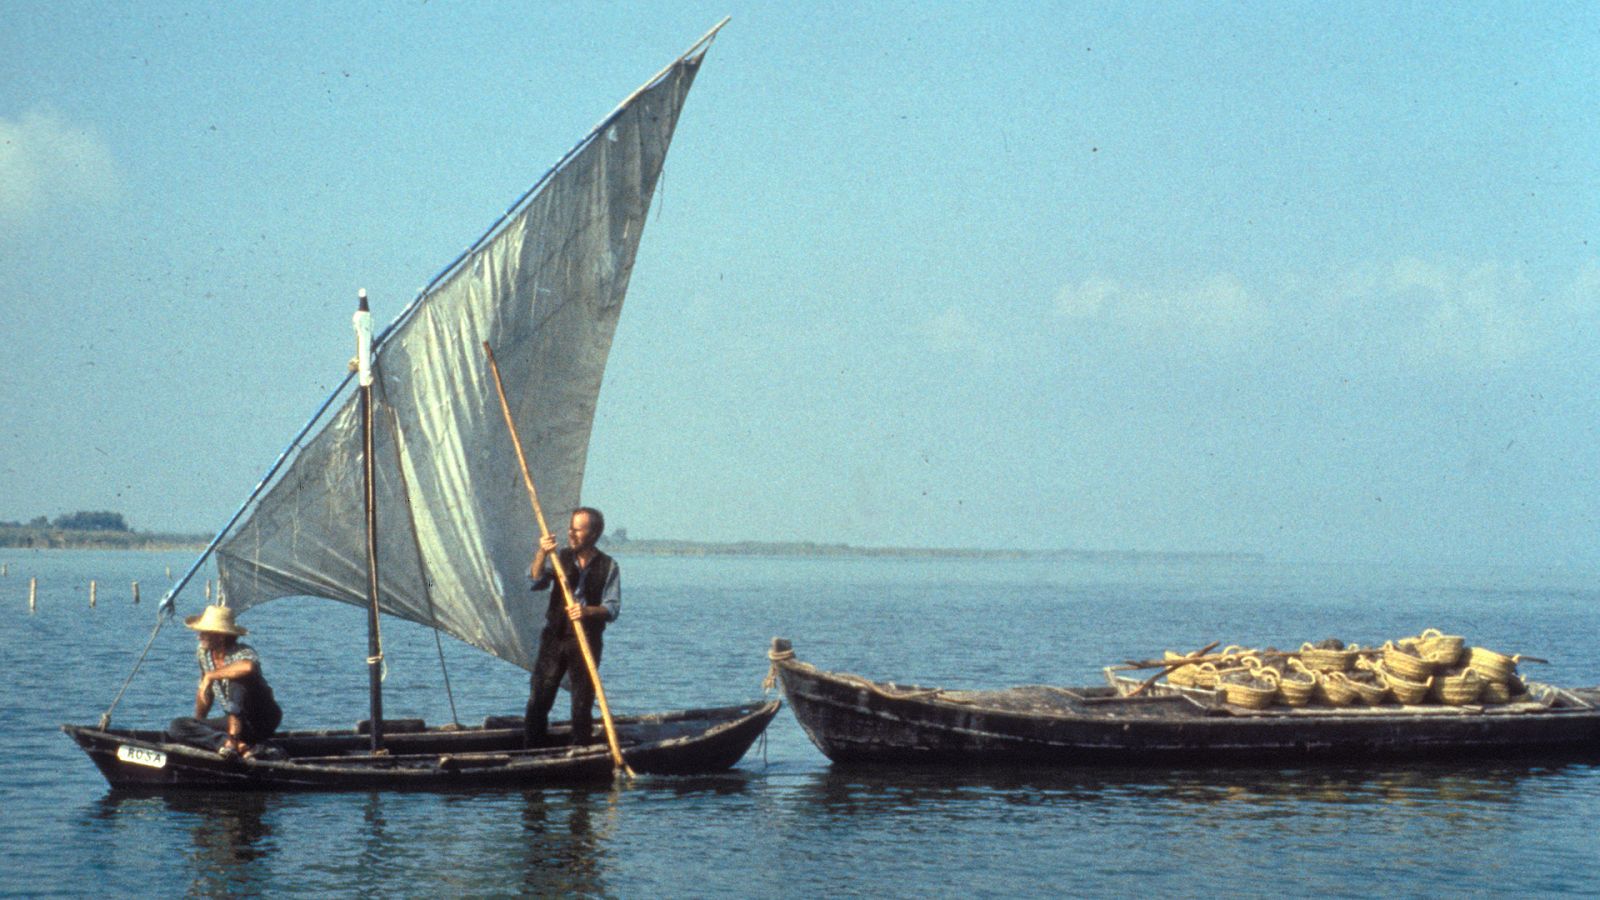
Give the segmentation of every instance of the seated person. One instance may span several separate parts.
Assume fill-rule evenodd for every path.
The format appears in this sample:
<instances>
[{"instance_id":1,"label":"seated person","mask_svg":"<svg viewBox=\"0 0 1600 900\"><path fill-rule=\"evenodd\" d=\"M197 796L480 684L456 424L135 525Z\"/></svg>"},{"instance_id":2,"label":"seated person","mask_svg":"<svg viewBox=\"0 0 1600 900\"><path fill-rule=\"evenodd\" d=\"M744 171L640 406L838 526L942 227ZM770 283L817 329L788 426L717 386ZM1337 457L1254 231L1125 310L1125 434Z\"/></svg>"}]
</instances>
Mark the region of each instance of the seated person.
<instances>
[{"instance_id":1,"label":"seated person","mask_svg":"<svg viewBox=\"0 0 1600 900\"><path fill-rule=\"evenodd\" d=\"M185 625L198 632L197 658L202 674L195 697L194 717L173 719L168 728L169 740L216 751L223 756L255 757L259 743L270 738L280 724L282 713L262 672L258 655L254 649L237 640L248 631L235 624L233 611L225 606L207 606L201 615L186 618ZM219 703L226 716L206 719L214 703Z\"/></svg>"}]
</instances>

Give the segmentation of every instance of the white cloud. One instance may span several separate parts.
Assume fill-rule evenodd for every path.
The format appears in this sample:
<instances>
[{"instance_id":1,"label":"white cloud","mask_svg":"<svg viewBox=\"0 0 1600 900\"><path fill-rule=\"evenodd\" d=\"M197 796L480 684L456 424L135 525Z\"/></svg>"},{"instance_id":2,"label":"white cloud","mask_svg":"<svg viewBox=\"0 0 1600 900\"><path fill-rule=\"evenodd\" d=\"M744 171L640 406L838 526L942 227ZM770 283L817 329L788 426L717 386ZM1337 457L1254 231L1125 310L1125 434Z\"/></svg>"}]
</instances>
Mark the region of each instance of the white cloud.
<instances>
[{"instance_id":1,"label":"white cloud","mask_svg":"<svg viewBox=\"0 0 1600 900\"><path fill-rule=\"evenodd\" d=\"M98 201L114 191L117 185L116 168L110 149L92 128L71 123L51 111L32 111L15 120L0 118L0 222L21 223L50 212L54 207Z\"/></svg>"},{"instance_id":2,"label":"white cloud","mask_svg":"<svg viewBox=\"0 0 1600 900\"><path fill-rule=\"evenodd\" d=\"M1406 257L1393 263L1387 280L1391 288L1397 290L1418 289L1436 294L1444 294L1449 290L1450 276L1443 267L1416 258Z\"/></svg>"},{"instance_id":3,"label":"white cloud","mask_svg":"<svg viewBox=\"0 0 1600 900\"><path fill-rule=\"evenodd\" d=\"M1532 360L1567 332L1600 316L1600 265L1588 261L1567 281L1540 287L1521 268L1492 262L1458 263L1405 257L1321 276L1300 272L1275 276L1270 284L1250 284L1224 272L1182 284L1128 283L1094 275L1063 286L1054 297L1053 312L1084 336L1089 325L1105 326L1102 336L1122 342L1155 342L1207 352L1256 351L1267 342L1313 360L1319 358L1343 365L1376 365L1431 371L1480 371Z\"/></svg>"},{"instance_id":4,"label":"white cloud","mask_svg":"<svg viewBox=\"0 0 1600 900\"><path fill-rule=\"evenodd\" d=\"M1326 302L1340 314L1334 316L1334 329L1371 345L1390 348L1398 365L1417 368L1471 370L1500 367L1532 356L1557 326L1551 310L1540 307L1534 287L1522 271L1492 263L1455 265L1407 257L1344 276Z\"/></svg>"},{"instance_id":5,"label":"white cloud","mask_svg":"<svg viewBox=\"0 0 1600 900\"><path fill-rule=\"evenodd\" d=\"M1532 289L1521 273L1504 271L1490 263L1460 273L1449 273L1435 288L1437 295L1417 344L1423 353L1469 368L1500 365L1525 358L1538 348L1536 312L1530 305Z\"/></svg>"},{"instance_id":6,"label":"white cloud","mask_svg":"<svg viewBox=\"0 0 1600 900\"><path fill-rule=\"evenodd\" d=\"M1114 301L1119 290L1117 283L1109 279L1092 277L1076 285L1069 284L1062 287L1056 296L1056 309L1063 315L1073 318L1092 318L1101 314L1108 304Z\"/></svg>"},{"instance_id":7,"label":"white cloud","mask_svg":"<svg viewBox=\"0 0 1600 900\"><path fill-rule=\"evenodd\" d=\"M1188 284L1166 285L1125 285L1104 277L1093 277L1061 287L1055 299L1055 312L1072 320L1096 320L1139 332L1142 337L1174 338L1217 346L1247 343L1261 333L1268 320L1265 310L1252 292L1238 277L1225 273L1219 273Z\"/></svg>"}]
</instances>

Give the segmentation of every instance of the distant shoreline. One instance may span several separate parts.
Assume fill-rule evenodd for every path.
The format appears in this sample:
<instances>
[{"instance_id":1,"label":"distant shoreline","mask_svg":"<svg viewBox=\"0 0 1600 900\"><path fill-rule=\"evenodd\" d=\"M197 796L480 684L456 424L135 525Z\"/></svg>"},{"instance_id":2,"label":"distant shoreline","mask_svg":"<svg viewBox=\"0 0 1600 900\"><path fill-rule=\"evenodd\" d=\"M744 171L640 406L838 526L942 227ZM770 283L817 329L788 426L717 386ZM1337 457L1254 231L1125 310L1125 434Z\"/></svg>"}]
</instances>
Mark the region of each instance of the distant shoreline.
<instances>
[{"instance_id":1,"label":"distant shoreline","mask_svg":"<svg viewBox=\"0 0 1600 900\"><path fill-rule=\"evenodd\" d=\"M616 556L697 557L891 558L916 559L975 559L1178 560L1222 560L1259 561L1265 557L1252 553L1190 552L1180 551L1114 551L1067 549L1046 550L891 547L864 547L840 543L739 541L729 542L635 539L619 541L602 539L601 547ZM89 531L51 528L0 526L0 548L33 549L160 550L201 550L211 541L209 536L127 531Z\"/></svg>"},{"instance_id":2,"label":"distant shoreline","mask_svg":"<svg viewBox=\"0 0 1600 900\"><path fill-rule=\"evenodd\" d=\"M0 548L31 549L167 550L201 549L209 542L209 538L195 535L106 530L82 530L24 526L0 526Z\"/></svg>"},{"instance_id":3,"label":"distant shoreline","mask_svg":"<svg viewBox=\"0 0 1600 900\"><path fill-rule=\"evenodd\" d=\"M865 547L846 544L805 542L705 542L631 539L624 542L602 542L603 549L616 556L742 556L967 559L1036 559L1123 560L1154 559L1193 560L1197 559L1256 561L1264 559L1264 555L1252 553L1193 552L1179 551L1117 551L1066 549L1035 550L1027 549L880 547Z\"/></svg>"}]
</instances>

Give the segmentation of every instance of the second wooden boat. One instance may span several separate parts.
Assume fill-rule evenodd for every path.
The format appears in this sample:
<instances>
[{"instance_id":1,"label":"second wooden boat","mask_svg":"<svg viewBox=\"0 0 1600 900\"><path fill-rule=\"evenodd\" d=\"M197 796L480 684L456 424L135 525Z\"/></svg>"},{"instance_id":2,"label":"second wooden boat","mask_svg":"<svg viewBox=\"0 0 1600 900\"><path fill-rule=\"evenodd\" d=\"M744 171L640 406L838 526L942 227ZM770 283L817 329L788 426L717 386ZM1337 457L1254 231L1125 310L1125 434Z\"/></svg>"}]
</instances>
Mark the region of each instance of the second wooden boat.
<instances>
[{"instance_id":1,"label":"second wooden boat","mask_svg":"<svg viewBox=\"0 0 1600 900\"><path fill-rule=\"evenodd\" d=\"M1600 688L1566 689L1530 682L1527 700L1502 705L1449 707L1246 708L1176 690L1130 697L1117 685L1071 688L1037 685L998 690L952 690L871 680L852 674L825 671L797 659L789 641L775 637L769 656L792 711L813 743L836 763L1011 765L1024 763L1066 766L1133 765L1190 766L1244 764L1290 765L1375 759L1410 760L1525 756L1600 757Z\"/></svg>"}]
</instances>

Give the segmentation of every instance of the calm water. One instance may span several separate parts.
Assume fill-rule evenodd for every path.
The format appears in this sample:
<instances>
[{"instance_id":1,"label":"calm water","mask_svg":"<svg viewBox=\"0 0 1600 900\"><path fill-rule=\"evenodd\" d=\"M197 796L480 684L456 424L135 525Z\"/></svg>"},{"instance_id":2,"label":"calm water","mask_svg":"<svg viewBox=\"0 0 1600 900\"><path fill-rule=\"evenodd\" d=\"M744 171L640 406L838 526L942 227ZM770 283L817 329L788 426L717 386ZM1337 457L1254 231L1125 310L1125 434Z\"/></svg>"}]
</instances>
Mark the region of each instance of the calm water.
<instances>
[{"instance_id":1,"label":"calm water","mask_svg":"<svg viewBox=\"0 0 1600 900\"><path fill-rule=\"evenodd\" d=\"M1597 893L1600 766L1527 764L1292 770L897 772L832 769L785 711L735 772L705 779L646 779L624 788L497 793L129 797L115 794L57 725L95 720L115 695L150 633L167 568L183 571L189 554L0 551L0 672L7 686L0 721L0 894L255 895L307 891L348 895L851 896L1060 893L1435 895L1447 892ZM1097 682L1102 664L1213 642L1288 646L1329 636L1366 643L1435 626L1488 646L1552 659L1528 674L1565 684L1600 684L1600 592L1592 576L1519 570L1296 566L1256 562L1018 562L623 558L624 617L607 635L603 674L618 713L734 702L759 696L771 636L789 636L803 660L867 675L955 687ZM244 615L292 727L348 725L366 714L363 616L352 607L284 600ZM192 634L169 624L114 716L120 725L154 724L188 713L195 681ZM388 623L387 714L451 720L432 632ZM527 676L447 638L442 646L460 721L521 711ZM39 611L27 612L28 577L39 578ZM88 580L99 579L99 606L88 609ZM140 580L144 604L129 603L130 581Z\"/></svg>"}]
</instances>

